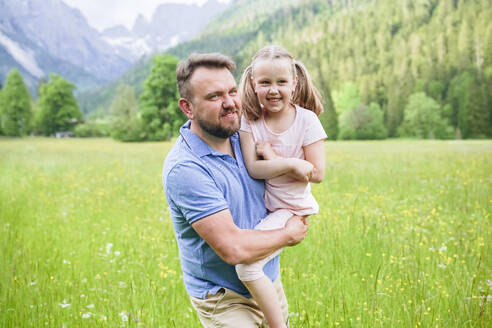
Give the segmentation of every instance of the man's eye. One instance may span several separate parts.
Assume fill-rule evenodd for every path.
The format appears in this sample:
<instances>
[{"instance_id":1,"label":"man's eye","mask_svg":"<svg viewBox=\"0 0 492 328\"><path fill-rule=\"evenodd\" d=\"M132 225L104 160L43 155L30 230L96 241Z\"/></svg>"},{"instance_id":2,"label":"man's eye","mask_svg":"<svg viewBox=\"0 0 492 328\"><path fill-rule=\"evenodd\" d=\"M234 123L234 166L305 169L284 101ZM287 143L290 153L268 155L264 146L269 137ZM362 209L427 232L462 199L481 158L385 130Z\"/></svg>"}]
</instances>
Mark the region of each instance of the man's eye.
<instances>
[{"instance_id":1,"label":"man's eye","mask_svg":"<svg viewBox=\"0 0 492 328\"><path fill-rule=\"evenodd\" d=\"M211 100L213 100L218 98L218 95L212 95L208 98Z\"/></svg>"},{"instance_id":2,"label":"man's eye","mask_svg":"<svg viewBox=\"0 0 492 328\"><path fill-rule=\"evenodd\" d=\"M229 95L236 95L237 94L237 90L231 90L229 93Z\"/></svg>"}]
</instances>

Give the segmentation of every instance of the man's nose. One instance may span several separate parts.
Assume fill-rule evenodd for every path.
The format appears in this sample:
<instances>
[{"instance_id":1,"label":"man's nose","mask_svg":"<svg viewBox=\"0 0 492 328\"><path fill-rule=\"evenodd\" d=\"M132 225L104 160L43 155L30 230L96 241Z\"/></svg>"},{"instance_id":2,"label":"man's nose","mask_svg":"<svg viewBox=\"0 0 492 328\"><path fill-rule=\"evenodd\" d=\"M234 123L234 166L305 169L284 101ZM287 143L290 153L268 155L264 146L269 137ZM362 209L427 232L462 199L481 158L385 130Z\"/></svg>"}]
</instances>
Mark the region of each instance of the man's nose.
<instances>
[{"instance_id":1,"label":"man's nose","mask_svg":"<svg viewBox=\"0 0 492 328\"><path fill-rule=\"evenodd\" d=\"M227 94L224 98L222 105L224 109L230 108L234 108L236 107L235 102L235 97L228 95Z\"/></svg>"}]
</instances>

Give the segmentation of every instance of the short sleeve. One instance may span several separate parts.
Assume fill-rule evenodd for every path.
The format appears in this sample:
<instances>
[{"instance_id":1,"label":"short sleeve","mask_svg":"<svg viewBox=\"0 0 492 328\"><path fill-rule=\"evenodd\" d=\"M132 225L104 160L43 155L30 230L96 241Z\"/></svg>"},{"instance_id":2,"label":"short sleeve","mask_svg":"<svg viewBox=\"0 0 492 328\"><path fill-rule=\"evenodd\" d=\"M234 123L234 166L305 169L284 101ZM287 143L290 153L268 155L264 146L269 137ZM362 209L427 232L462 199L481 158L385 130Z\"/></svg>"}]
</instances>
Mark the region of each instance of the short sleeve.
<instances>
[{"instance_id":1,"label":"short sleeve","mask_svg":"<svg viewBox=\"0 0 492 328\"><path fill-rule=\"evenodd\" d=\"M320 140L323 140L327 138L327 135L320 121L315 113L306 109L304 132L303 147L311 144Z\"/></svg>"},{"instance_id":2,"label":"short sleeve","mask_svg":"<svg viewBox=\"0 0 492 328\"><path fill-rule=\"evenodd\" d=\"M191 162L185 162L177 165L168 173L165 185L165 192L170 206L182 213L183 216L190 224L198 220L228 208L229 206L222 193L215 183L212 177L206 168L197 163Z\"/></svg>"},{"instance_id":3,"label":"short sleeve","mask_svg":"<svg viewBox=\"0 0 492 328\"><path fill-rule=\"evenodd\" d=\"M252 133L252 131L250 123L243 115L241 121L241 125L240 130L245 132Z\"/></svg>"}]
</instances>

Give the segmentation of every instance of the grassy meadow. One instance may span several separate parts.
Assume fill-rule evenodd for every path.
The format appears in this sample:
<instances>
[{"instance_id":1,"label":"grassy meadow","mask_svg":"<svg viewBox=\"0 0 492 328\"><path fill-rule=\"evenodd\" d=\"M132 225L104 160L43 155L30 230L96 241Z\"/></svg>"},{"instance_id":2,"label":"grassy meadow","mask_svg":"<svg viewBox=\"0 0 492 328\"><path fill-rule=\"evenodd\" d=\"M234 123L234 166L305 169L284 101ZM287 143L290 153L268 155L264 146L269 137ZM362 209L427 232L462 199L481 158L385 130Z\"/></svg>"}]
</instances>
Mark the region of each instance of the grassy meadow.
<instances>
[{"instance_id":1,"label":"grassy meadow","mask_svg":"<svg viewBox=\"0 0 492 328\"><path fill-rule=\"evenodd\" d=\"M286 249L281 256L282 278L290 306L291 327L490 327L492 320L492 141L414 141L390 140L374 142L326 142L327 169L324 182L312 188L321 208L320 213L310 219L310 231L305 241L296 247ZM0 327L201 327L184 290L174 234L161 184L161 166L172 143L119 143L109 139L71 139L25 138L0 140Z\"/></svg>"}]
</instances>

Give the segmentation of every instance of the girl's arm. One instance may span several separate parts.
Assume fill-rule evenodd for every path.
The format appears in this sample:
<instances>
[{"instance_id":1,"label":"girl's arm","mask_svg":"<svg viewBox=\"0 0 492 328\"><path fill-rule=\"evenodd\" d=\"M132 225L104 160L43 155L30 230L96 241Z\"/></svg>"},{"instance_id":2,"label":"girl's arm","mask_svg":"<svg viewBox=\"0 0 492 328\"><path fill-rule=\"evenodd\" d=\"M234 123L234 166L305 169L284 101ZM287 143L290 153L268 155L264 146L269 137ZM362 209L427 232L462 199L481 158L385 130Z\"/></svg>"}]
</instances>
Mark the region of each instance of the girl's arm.
<instances>
[{"instance_id":1,"label":"girl's arm","mask_svg":"<svg viewBox=\"0 0 492 328\"><path fill-rule=\"evenodd\" d=\"M324 177L325 165L325 154L324 150L323 139L322 139L304 147L303 148L305 160L298 160L304 162L309 162L313 167L312 175L308 175L308 181L314 183L320 183ZM257 142L256 145L256 153L262 157L267 160L276 159L282 158L276 155L268 142ZM285 173L292 178L299 180L297 177L289 172ZM307 181L303 179L299 179L302 181Z\"/></svg>"},{"instance_id":2,"label":"girl's arm","mask_svg":"<svg viewBox=\"0 0 492 328\"><path fill-rule=\"evenodd\" d=\"M309 181L315 183L320 183L323 179L325 171L325 152L324 147L323 140L320 140L313 143L303 147L306 161L310 162L314 167L314 169Z\"/></svg>"},{"instance_id":3,"label":"girl's arm","mask_svg":"<svg viewBox=\"0 0 492 328\"><path fill-rule=\"evenodd\" d=\"M257 155L255 143L251 133L240 131L240 138L242 153L246 167L250 176L256 179L270 179L285 174L293 175L297 180L308 181L313 172L313 165L306 161L294 158L276 158L260 160Z\"/></svg>"}]
</instances>

